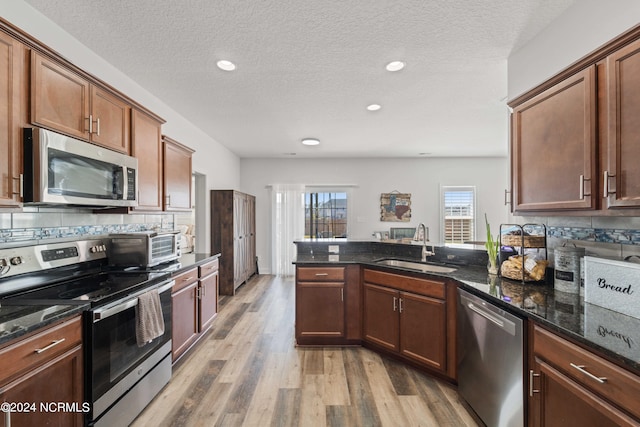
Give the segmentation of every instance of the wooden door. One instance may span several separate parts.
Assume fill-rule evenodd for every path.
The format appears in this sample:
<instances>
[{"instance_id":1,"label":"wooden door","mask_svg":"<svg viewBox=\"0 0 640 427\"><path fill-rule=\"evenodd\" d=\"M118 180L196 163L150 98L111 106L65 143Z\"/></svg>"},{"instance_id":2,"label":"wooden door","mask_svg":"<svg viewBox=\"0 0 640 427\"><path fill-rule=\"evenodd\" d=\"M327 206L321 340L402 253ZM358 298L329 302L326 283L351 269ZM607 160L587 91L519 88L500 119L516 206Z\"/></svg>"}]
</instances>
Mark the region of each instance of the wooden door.
<instances>
[{"instance_id":1,"label":"wooden door","mask_svg":"<svg viewBox=\"0 0 640 427\"><path fill-rule=\"evenodd\" d=\"M191 202L192 168L192 156L193 150L165 136L164 141L164 210L169 211L190 211L192 207Z\"/></svg>"},{"instance_id":2,"label":"wooden door","mask_svg":"<svg viewBox=\"0 0 640 427\"><path fill-rule=\"evenodd\" d=\"M90 90L91 94L91 118L92 119L90 140L94 143L119 152L130 154L130 136L131 108L127 103L113 94L94 85L92 85Z\"/></svg>"},{"instance_id":3,"label":"wooden door","mask_svg":"<svg viewBox=\"0 0 640 427\"><path fill-rule=\"evenodd\" d=\"M20 200L20 174L22 170L21 161L21 151L20 124L17 116L22 110L22 73L22 64L21 60L22 46L12 38L4 33L0 32L0 206L9 207L18 207Z\"/></svg>"},{"instance_id":4,"label":"wooden door","mask_svg":"<svg viewBox=\"0 0 640 427\"><path fill-rule=\"evenodd\" d=\"M446 346L447 331L446 326L446 305L444 300L427 297L411 293L400 292L400 352L404 355L415 360L420 363L439 370L445 372L447 367Z\"/></svg>"},{"instance_id":5,"label":"wooden door","mask_svg":"<svg viewBox=\"0 0 640 427\"><path fill-rule=\"evenodd\" d=\"M608 129L607 150L608 158L606 168L603 174L603 195L606 199L608 208L629 207L640 207L640 169L637 164L640 157L640 100L640 41L636 41L613 54L607 58L608 100Z\"/></svg>"},{"instance_id":6,"label":"wooden door","mask_svg":"<svg viewBox=\"0 0 640 427\"><path fill-rule=\"evenodd\" d=\"M589 427L614 426L638 426L637 422L590 391L573 381L562 373L543 361L537 358L533 370L541 375L535 378L534 383L530 388L529 399L530 422L534 420L533 426L556 427Z\"/></svg>"},{"instance_id":7,"label":"wooden door","mask_svg":"<svg viewBox=\"0 0 640 427\"><path fill-rule=\"evenodd\" d=\"M32 52L31 76L31 119L34 124L50 128L75 137L87 140L89 139L89 117L90 103L89 82L78 75L36 52Z\"/></svg>"},{"instance_id":8,"label":"wooden door","mask_svg":"<svg viewBox=\"0 0 640 427\"><path fill-rule=\"evenodd\" d=\"M313 337L324 338L333 337L337 338L345 336L344 286L344 282L298 282L296 288L296 338L304 338Z\"/></svg>"},{"instance_id":9,"label":"wooden door","mask_svg":"<svg viewBox=\"0 0 640 427\"><path fill-rule=\"evenodd\" d=\"M199 330L197 289L198 285L197 280L191 284L173 293L172 294L172 357L174 361L191 346L191 345L197 338Z\"/></svg>"},{"instance_id":10,"label":"wooden door","mask_svg":"<svg viewBox=\"0 0 640 427\"><path fill-rule=\"evenodd\" d=\"M375 285L368 283L364 283L363 289L364 293L364 316L363 327L365 339L379 346L395 351L399 351L399 292L388 288Z\"/></svg>"},{"instance_id":11,"label":"wooden door","mask_svg":"<svg viewBox=\"0 0 640 427\"><path fill-rule=\"evenodd\" d=\"M528 101L514 108L512 116L512 178L514 211L548 211L557 210L596 209L599 195L596 157L597 124L596 107L597 95L595 66L592 66L556 85Z\"/></svg>"},{"instance_id":12,"label":"wooden door","mask_svg":"<svg viewBox=\"0 0 640 427\"><path fill-rule=\"evenodd\" d=\"M199 330L200 332L204 331L210 327L217 314L218 296L218 281L219 275L217 271L205 277L200 279L199 284L200 289L199 310Z\"/></svg>"},{"instance_id":13,"label":"wooden door","mask_svg":"<svg viewBox=\"0 0 640 427\"><path fill-rule=\"evenodd\" d=\"M163 188L163 148L161 136L161 123L150 116L137 110L133 110L131 129L132 133L131 148L131 155L138 159L138 205L134 210L159 211L163 208L162 196Z\"/></svg>"},{"instance_id":14,"label":"wooden door","mask_svg":"<svg viewBox=\"0 0 640 427\"><path fill-rule=\"evenodd\" d=\"M77 346L45 364L32 370L23 376L0 388L0 402L25 403L34 405L29 412L14 412L10 414L10 426L83 426L83 402L85 401L83 391L83 351L81 346ZM59 410L55 403L60 402L78 405L78 411L64 410ZM0 426L6 426L7 415L4 411L0 417ZM53 405L51 413L40 407L41 402L47 409L49 404Z\"/></svg>"}]
</instances>

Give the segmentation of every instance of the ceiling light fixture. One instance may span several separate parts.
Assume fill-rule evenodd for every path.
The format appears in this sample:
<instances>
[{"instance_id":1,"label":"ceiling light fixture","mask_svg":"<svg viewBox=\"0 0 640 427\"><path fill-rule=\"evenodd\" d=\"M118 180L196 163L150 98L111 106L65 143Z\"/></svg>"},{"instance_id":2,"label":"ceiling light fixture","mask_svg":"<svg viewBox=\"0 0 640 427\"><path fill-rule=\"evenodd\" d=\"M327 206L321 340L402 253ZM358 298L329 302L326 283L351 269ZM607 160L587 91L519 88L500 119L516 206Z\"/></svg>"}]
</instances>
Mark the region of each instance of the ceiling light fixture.
<instances>
[{"instance_id":1,"label":"ceiling light fixture","mask_svg":"<svg viewBox=\"0 0 640 427\"><path fill-rule=\"evenodd\" d=\"M216 64L221 70L228 71L232 71L236 69L236 65L232 62L227 60L218 60Z\"/></svg>"},{"instance_id":2,"label":"ceiling light fixture","mask_svg":"<svg viewBox=\"0 0 640 427\"><path fill-rule=\"evenodd\" d=\"M367 106L366 109L370 111L377 111L381 109L381 105L377 104L371 104Z\"/></svg>"},{"instance_id":3,"label":"ceiling light fixture","mask_svg":"<svg viewBox=\"0 0 640 427\"><path fill-rule=\"evenodd\" d=\"M320 143L319 139L313 138L305 138L301 140L302 144L309 146L313 146L321 144Z\"/></svg>"},{"instance_id":4,"label":"ceiling light fixture","mask_svg":"<svg viewBox=\"0 0 640 427\"><path fill-rule=\"evenodd\" d=\"M401 61L392 61L386 65L386 70L391 71L389 72L394 72L402 70L405 66L405 63Z\"/></svg>"}]
</instances>

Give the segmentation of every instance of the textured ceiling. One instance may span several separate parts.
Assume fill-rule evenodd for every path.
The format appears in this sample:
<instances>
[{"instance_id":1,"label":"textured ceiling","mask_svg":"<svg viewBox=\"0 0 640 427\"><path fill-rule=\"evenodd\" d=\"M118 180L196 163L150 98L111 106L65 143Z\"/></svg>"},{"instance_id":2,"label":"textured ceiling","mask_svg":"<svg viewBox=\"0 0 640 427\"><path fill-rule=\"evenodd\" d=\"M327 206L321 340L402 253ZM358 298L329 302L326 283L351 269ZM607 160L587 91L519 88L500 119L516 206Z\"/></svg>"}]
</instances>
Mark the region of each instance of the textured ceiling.
<instances>
[{"instance_id":1,"label":"textured ceiling","mask_svg":"<svg viewBox=\"0 0 640 427\"><path fill-rule=\"evenodd\" d=\"M242 157L319 157L418 157L420 152L435 156L499 156L507 154L506 58L539 32L576 0L504 0L482 1L460 0L233 0L26 0L27 2L220 143ZM400 59L408 65L401 72L389 73L383 68L387 62ZM220 71L215 65L221 57L237 63L236 72ZM306 147L299 144L302 137L317 137L323 142L317 147ZM373 102L383 105L381 110L371 113L364 108Z\"/></svg>"}]
</instances>

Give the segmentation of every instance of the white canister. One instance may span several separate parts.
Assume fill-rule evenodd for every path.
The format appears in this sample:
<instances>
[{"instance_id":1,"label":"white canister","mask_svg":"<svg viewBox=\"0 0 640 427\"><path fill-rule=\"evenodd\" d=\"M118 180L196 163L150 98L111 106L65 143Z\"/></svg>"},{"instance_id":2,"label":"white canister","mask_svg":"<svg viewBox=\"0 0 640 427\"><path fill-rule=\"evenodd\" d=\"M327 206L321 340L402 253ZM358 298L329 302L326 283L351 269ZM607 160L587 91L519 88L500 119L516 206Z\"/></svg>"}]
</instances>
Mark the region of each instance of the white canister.
<instances>
[{"instance_id":1,"label":"white canister","mask_svg":"<svg viewBox=\"0 0 640 427\"><path fill-rule=\"evenodd\" d=\"M554 265L555 269L554 280L554 289L562 292L580 294L581 259L585 254L585 248L567 246L563 246L555 248L554 253Z\"/></svg>"}]
</instances>

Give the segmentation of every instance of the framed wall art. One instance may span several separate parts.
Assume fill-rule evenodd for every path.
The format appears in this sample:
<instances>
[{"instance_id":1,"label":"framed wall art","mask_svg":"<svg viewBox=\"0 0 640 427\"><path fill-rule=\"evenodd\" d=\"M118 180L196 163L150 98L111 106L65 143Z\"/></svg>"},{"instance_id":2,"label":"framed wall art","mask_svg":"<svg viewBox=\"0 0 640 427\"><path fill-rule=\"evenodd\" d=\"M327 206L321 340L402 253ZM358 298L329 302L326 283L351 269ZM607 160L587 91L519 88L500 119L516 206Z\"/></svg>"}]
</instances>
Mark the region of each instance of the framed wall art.
<instances>
[{"instance_id":1,"label":"framed wall art","mask_svg":"<svg viewBox=\"0 0 640 427\"><path fill-rule=\"evenodd\" d=\"M388 193L381 193L380 205L381 215L380 220L386 222L409 222L411 219L411 193L402 193L395 191Z\"/></svg>"}]
</instances>

